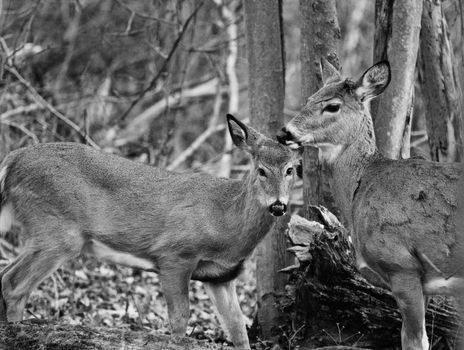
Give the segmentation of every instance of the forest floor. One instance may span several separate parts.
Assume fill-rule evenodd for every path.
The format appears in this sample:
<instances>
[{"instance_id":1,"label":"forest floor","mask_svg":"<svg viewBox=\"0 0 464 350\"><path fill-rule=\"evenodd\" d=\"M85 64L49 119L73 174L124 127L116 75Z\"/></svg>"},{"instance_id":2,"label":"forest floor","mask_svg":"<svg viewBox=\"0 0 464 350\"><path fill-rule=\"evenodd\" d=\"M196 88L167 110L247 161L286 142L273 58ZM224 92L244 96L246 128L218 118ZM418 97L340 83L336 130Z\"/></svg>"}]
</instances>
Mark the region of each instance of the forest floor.
<instances>
[{"instance_id":1,"label":"forest floor","mask_svg":"<svg viewBox=\"0 0 464 350\"><path fill-rule=\"evenodd\" d=\"M54 324L84 326L96 329L103 327L137 331L155 332L160 335L170 334L166 304L160 286L157 274L98 262L93 259L81 258L64 265L36 289L32 293L28 301L23 319L35 322L46 320ZM226 345L225 335L214 313L212 305L201 283L197 281L190 281L190 314L187 335L193 338ZM242 310L250 327L256 311L256 288L253 263L249 263L245 271L237 280L237 291ZM8 260L0 260L0 270L7 265Z\"/></svg>"}]
</instances>

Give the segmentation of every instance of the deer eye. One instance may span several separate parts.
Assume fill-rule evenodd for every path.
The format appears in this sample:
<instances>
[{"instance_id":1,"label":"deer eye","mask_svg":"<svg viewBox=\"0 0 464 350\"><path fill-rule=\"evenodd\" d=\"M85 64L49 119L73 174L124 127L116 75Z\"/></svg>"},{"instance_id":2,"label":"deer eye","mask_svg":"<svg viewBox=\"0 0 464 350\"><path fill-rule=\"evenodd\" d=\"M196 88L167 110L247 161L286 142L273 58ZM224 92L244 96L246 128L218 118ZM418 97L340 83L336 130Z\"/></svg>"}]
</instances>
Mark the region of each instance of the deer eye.
<instances>
[{"instance_id":1,"label":"deer eye","mask_svg":"<svg viewBox=\"0 0 464 350\"><path fill-rule=\"evenodd\" d=\"M322 113L326 112L331 113L337 113L340 109L341 106L342 105L333 103L334 104L329 104L324 107L322 111Z\"/></svg>"},{"instance_id":2,"label":"deer eye","mask_svg":"<svg viewBox=\"0 0 464 350\"><path fill-rule=\"evenodd\" d=\"M258 168L258 175L262 177L266 177L266 173L263 168Z\"/></svg>"},{"instance_id":3,"label":"deer eye","mask_svg":"<svg viewBox=\"0 0 464 350\"><path fill-rule=\"evenodd\" d=\"M291 176L289 175L293 175L294 169L291 167L289 167L286 171L286 175Z\"/></svg>"}]
</instances>

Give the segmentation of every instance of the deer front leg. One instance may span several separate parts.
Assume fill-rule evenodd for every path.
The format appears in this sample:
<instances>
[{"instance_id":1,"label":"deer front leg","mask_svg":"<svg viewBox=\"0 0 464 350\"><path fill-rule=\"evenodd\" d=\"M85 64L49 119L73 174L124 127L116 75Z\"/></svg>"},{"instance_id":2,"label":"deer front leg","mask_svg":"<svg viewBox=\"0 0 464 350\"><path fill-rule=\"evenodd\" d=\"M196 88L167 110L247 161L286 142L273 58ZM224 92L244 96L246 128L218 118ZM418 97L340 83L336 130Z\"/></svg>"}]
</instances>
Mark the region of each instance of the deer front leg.
<instances>
[{"instance_id":1,"label":"deer front leg","mask_svg":"<svg viewBox=\"0 0 464 350\"><path fill-rule=\"evenodd\" d=\"M392 275L390 279L392 292L396 300L402 316L402 329L401 333L402 345L402 350L428 350L429 344L425 327L425 303L420 276L415 271L398 273Z\"/></svg>"},{"instance_id":2,"label":"deer front leg","mask_svg":"<svg viewBox=\"0 0 464 350\"><path fill-rule=\"evenodd\" d=\"M191 274L190 269L186 269L172 268L173 269L163 270L160 274L161 287L166 300L171 329L171 334L175 336L185 336L189 317L189 282Z\"/></svg>"},{"instance_id":3,"label":"deer front leg","mask_svg":"<svg viewBox=\"0 0 464 350\"><path fill-rule=\"evenodd\" d=\"M212 301L221 324L229 335L235 347L241 349L250 349L249 342L244 320L244 317L241 311L235 288L235 280L223 283L205 283L205 288L209 296Z\"/></svg>"}]
</instances>

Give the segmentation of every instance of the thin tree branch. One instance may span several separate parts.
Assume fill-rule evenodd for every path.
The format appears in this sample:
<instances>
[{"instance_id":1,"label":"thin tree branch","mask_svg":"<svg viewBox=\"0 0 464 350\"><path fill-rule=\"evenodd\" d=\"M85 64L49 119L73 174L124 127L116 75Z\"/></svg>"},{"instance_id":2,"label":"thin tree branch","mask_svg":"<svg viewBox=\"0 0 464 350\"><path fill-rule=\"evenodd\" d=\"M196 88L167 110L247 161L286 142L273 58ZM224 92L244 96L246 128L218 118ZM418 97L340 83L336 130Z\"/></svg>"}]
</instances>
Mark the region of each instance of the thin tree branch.
<instances>
[{"instance_id":1,"label":"thin tree branch","mask_svg":"<svg viewBox=\"0 0 464 350\"><path fill-rule=\"evenodd\" d=\"M176 158L166 169L172 171L179 167L186 159L190 156L211 136L215 133L225 129L225 124L220 124L207 128L203 133L199 135L195 141Z\"/></svg>"},{"instance_id":2,"label":"thin tree branch","mask_svg":"<svg viewBox=\"0 0 464 350\"><path fill-rule=\"evenodd\" d=\"M171 25L176 25L176 23L165 20L158 17L145 15L140 13L133 10L130 6L126 5L119 0L116 0L117 3L123 8L130 12L131 12L131 18L134 16L140 17L141 18L147 20L155 21Z\"/></svg>"},{"instance_id":3,"label":"thin tree branch","mask_svg":"<svg viewBox=\"0 0 464 350\"><path fill-rule=\"evenodd\" d=\"M34 103L26 106L22 106L9 110L5 111L4 113L0 114L0 120L4 120L18 114L28 113L33 111L38 110L43 108L44 107L36 103Z\"/></svg>"},{"instance_id":4,"label":"thin tree branch","mask_svg":"<svg viewBox=\"0 0 464 350\"><path fill-rule=\"evenodd\" d=\"M56 117L66 124L74 130L85 139L88 144L97 149L101 148L87 135L82 131L80 127L64 115L57 110L37 92L33 86L13 67L9 66L5 66L5 69L11 74L16 77L17 80L30 92L32 97L37 104L41 105Z\"/></svg>"},{"instance_id":5,"label":"thin tree branch","mask_svg":"<svg viewBox=\"0 0 464 350\"><path fill-rule=\"evenodd\" d=\"M116 143L117 146L121 146L136 139L147 130L148 126L166 110L175 106L179 106L180 102L186 102L187 99L192 98L206 97L214 94L214 87L221 82L216 78L202 83L189 89L183 91L181 96L180 90L158 101L137 116L131 119L123 129L119 131ZM220 93L225 92L221 89Z\"/></svg>"},{"instance_id":6,"label":"thin tree branch","mask_svg":"<svg viewBox=\"0 0 464 350\"><path fill-rule=\"evenodd\" d=\"M3 120L0 123L18 129L28 136L33 140L35 144L38 144L40 142L36 135L32 132L22 125L11 121Z\"/></svg>"},{"instance_id":7,"label":"thin tree branch","mask_svg":"<svg viewBox=\"0 0 464 350\"><path fill-rule=\"evenodd\" d=\"M203 6L204 2L201 2L198 7L194 10L184 23L182 27L179 35L176 39L171 49L158 72L155 76L151 81L147 88L144 89L139 95L131 104L128 108L120 117L115 120L115 122L124 120L130 112L146 94L147 92L151 90L155 87L156 83L165 70L185 34L190 23L202 6Z\"/></svg>"},{"instance_id":8,"label":"thin tree branch","mask_svg":"<svg viewBox=\"0 0 464 350\"><path fill-rule=\"evenodd\" d=\"M196 138L194 142L177 157L166 169L172 171L179 167L186 159L190 156L211 136L215 133L224 130L227 126L224 124L220 124L218 125L213 125L209 127L201 134ZM244 119L243 122L248 123L249 119Z\"/></svg>"}]
</instances>

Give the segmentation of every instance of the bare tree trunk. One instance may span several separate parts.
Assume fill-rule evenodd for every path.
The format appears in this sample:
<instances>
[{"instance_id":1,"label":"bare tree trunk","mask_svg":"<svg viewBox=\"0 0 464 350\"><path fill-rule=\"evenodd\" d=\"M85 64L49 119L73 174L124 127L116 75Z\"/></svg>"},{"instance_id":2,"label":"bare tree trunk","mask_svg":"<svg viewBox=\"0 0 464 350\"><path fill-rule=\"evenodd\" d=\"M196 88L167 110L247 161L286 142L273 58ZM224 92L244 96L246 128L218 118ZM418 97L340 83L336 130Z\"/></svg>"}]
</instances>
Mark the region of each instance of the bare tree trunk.
<instances>
[{"instance_id":1,"label":"bare tree trunk","mask_svg":"<svg viewBox=\"0 0 464 350\"><path fill-rule=\"evenodd\" d=\"M300 50L302 85L302 96L303 100L315 93L322 85L320 62L321 58L325 57L338 68L337 48L340 37L340 30L338 24L335 4L335 0L300 0L301 26L301 46ZM318 213L314 210L312 205L321 204L330 208L335 213L333 201L328 182L329 176L327 170L322 167L318 159L318 152L316 148L305 147L303 158L303 181L304 217L310 220L319 221ZM296 303L297 308L296 313L301 312L309 325L304 331L309 339L319 331L318 327L319 323L313 310L318 301L302 286L297 286L297 294L301 296ZM317 268L305 270L304 275L306 279L325 285L326 279L322 270ZM328 252L338 254L340 248L332 241L325 246ZM316 250L313 261L318 261L324 266L326 257ZM311 333L314 326L316 333ZM300 304L300 300L306 301Z\"/></svg>"},{"instance_id":2,"label":"bare tree trunk","mask_svg":"<svg viewBox=\"0 0 464 350\"><path fill-rule=\"evenodd\" d=\"M238 112L239 106L239 84L235 66L236 66L238 47L237 41L238 37L238 27L236 22L235 7L233 3L229 5L230 9L222 0L215 0L216 4L221 7L222 18L227 27L228 41L228 46L229 50L226 63L226 71L229 83L228 90L229 94L228 107L228 112L234 115ZM226 131L224 142L224 152L219 163L219 169L218 176L226 177L230 177L232 158L231 152L232 148L232 140Z\"/></svg>"},{"instance_id":3,"label":"bare tree trunk","mask_svg":"<svg viewBox=\"0 0 464 350\"><path fill-rule=\"evenodd\" d=\"M456 72L455 75L459 77L459 79L461 90L461 97L462 95L462 89L464 85L464 1L460 0L442 0L442 11L446 19L448 30L448 35L453 48L454 58L453 65Z\"/></svg>"},{"instance_id":4,"label":"bare tree trunk","mask_svg":"<svg viewBox=\"0 0 464 350\"><path fill-rule=\"evenodd\" d=\"M282 126L283 122L282 118L283 114L285 87L284 56L282 25L282 5L281 0L248 0L244 2L245 8L246 30L249 70L250 121L253 126L265 134L273 138L276 133ZM283 294L286 282L286 276L276 272L286 266L286 242L284 234L284 227L288 218L284 217L259 246L257 252L257 283L259 308L258 313L258 320L265 340L273 336L272 328L278 326L279 313L275 305L277 295Z\"/></svg>"},{"instance_id":5,"label":"bare tree trunk","mask_svg":"<svg viewBox=\"0 0 464 350\"><path fill-rule=\"evenodd\" d=\"M460 0L444 0L442 3L442 9L448 24L448 32L450 40L452 44L454 56L453 66L454 68L454 75L459 78L460 96L461 107L464 106L463 98L464 76L464 1ZM464 138L464 125L463 116L461 113L461 138ZM463 144L459 144L458 147L461 152L460 156L462 161L464 149Z\"/></svg>"},{"instance_id":6,"label":"bare tree trunk","mask_svg":"<svg viewBox=\"0 0 464 350\"><path fill-rule=\"evenodd\" d=\"M300 50L302 85L302 98L304 100L316 92L322 85L322 80L320 68L320 61L322 57L326 58L337 67L339 67L339 62L337 54L337 48L340 37L340 31L337 18L335 0L300 0L301 20L301 46ZM309 218L311 211L308 209L311 204L322 204L331 210L337 212L335 208L328 183L328 176L326 176L326 170L321 167L318 158L318 149L311 147L305 147L303 158L303 179L304 183L303 194L305 202L305 216Z\"/></svg>"},{"instance_id":7,"label":"bare tree trunk","mask_svg":"<svg viewBox=\"0 0 464 350\"><path fill-rule=\"evenodd\" d=\"M409 126L411 122L415 72L419 41L420 24L422 9L422 0L412 0L390 1L376 0L375 13L374 58L374 62L389 60L392 71L392 81L384 93L372 102L372 112L377 140L377 145L382 153L387 157L395 159L401 157L405 158L409 157Z\"/></svg>"},{"instance_id":8,"label":"bare tree trunk","mask_svg":"<svg viewBox=\"0 0 464 350\"><path fill-rule=\"evenodd\" d=\"M425 0L422 15L421 45L420 49L423 67L423 74L422 81L426 107L425 112L428 137L432 160L439 161L455 161L462 158L462 149L456 145L462 145L461 124L462 120L460 80L453 67L455 62L453 50L447 30L447 23L442 8L441 2Z\"/></svg>"}]
</instances>

